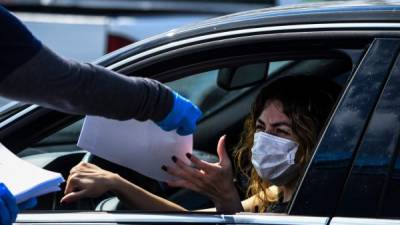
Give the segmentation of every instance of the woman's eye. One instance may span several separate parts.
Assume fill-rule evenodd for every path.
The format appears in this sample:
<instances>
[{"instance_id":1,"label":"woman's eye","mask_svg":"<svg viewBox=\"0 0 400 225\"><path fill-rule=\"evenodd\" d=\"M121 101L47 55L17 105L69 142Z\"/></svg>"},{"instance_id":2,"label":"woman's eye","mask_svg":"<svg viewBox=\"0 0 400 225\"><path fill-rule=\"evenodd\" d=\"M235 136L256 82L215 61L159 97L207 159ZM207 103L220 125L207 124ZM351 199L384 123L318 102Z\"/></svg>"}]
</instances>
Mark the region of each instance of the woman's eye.
<instances>
[{"instance_id":1,"label":"woman's eye","mask_svg":"<svg viewBox=\"0 0 400 225\"><path fill-rule=\"evenodd\" d=\"M256 128L255 126L256 131L263 131L264 129L265 128L261 125L256 125Z\"/></svg>"},{"instance_id":2,"label":"woman's eye","mask_svg":"<svg viewBox=\"0 0 400 225\"><path fill-rule=\"evenodd\" d=\"M277 132L278 134L289 135L291 134L287 131L280 129L278 129Z\"/></svg>"}]
</instances>

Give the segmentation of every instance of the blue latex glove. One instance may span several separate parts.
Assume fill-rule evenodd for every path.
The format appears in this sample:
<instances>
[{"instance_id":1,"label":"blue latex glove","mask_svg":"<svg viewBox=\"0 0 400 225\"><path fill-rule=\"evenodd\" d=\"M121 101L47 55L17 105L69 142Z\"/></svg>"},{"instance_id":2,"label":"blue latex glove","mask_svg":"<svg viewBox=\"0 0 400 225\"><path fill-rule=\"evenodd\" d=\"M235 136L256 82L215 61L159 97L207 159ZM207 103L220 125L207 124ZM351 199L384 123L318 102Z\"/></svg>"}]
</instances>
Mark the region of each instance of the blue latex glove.
<instances>
[{"instance_id":1,"label":"blue latex glove","mask_svg":"<svg viewBox=\"0 0 400 225\"><path fill-rule=\"evenodd\" d=\"M19 210L23 210L30 209L36 206L37 204L37 198L32 198L30 199L25 201L19 204L18 205Z\"/></svg>"},{"instance_id":2,"label":"blue latex glove","mask_svg":"<svg viewBox=\"0 0 400 225\"><path fill-rule=\"evenodd\" d=\"M161 121L157 123L163 130L170 131L176 129L179 135L187 135L191 134L195 131L197 119L198 120L202 114L199 108L188 100L177 93L173 91L174 97L174 102L173 107L170 113Z\"/></svg>"},{"instance_id":3,"label":"blue latex glove","mask_svg":"<svg viewBox=\"0 0 400 225\"><path fill-rule=\"evenodd\" d=\"M19 210L25 210L23 209L33 208L37 203L37 199L35 198L30 199L22 203L17 206L16 200L7 187L2 183L0 183L0 225L9 225L15 222Z\"/></svg>"},{"instance_id":4,"label":"blue latex glove","mask_svg":"<svg viewBox=\"0 0 400 225\"><path fill-rule=\"evenodd\" d=\"M0 183L0 224L3 225L9 225L16 221L17 214L19 211L17 206L15 197L14 197L6 186L2 183Z\"/></svg>"}]
</instances>

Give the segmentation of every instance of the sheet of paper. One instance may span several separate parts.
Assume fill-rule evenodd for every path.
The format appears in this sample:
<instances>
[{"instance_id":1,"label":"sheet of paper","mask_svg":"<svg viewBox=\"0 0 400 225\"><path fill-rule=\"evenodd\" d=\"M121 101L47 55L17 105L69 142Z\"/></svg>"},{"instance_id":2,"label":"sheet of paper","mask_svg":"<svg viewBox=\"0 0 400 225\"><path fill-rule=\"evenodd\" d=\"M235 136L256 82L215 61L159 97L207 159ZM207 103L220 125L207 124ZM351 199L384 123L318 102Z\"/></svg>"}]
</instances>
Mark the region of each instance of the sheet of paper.
<instances>
[{"instance_id":1,"label":"sheet of paper","mask_svg":"<svg viewBox=\"0 0 400 225\"><path fill-rule=\"evenodd\" d=\"M3 182L10 189L11 193L15 196L18 203L22 202L31 198L36 197L50 192L59 191L59 184L63 182L64 180L61 174L49 171L36 166L19 158L15 155L3 145L0 142L0 182Z\"/></svg>"},{"instance_id":2,"label":"sheet of paper","mask_svg":"<svg viewBox=\"0 0 400 225\"><path fill-rule=\"evenodd\" d=\"M174 155L189 164L189 160L185 156L186 153L192 153L193 138L192 135L184 136L180 136L174 131L167 132L158 127L154 122L150 121L141 122L136 120L120 121L91 116L86 116L77 146L89 151L93 154L136 171L146 176L162 181L170 180L174 178L160 168L162 165L171 166L175 166L170 157Z\"/></svg>"}]
</instances>

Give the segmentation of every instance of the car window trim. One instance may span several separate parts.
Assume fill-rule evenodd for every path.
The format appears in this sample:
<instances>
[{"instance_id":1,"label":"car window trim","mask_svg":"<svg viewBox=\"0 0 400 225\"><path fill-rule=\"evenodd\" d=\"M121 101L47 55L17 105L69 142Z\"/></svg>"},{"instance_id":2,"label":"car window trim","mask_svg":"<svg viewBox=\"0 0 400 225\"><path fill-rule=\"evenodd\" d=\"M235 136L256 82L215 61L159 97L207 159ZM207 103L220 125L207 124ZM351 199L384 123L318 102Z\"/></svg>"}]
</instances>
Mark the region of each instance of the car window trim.
<instances>
[{"instance_id":1,"label":"car window trim","mask_svg":"<svg viewBox=\"0 0 400 225\"><path fill-rule=\"evenodd\" d=\"M330 225L349 225L347 224L356 225L389 225L400 224L400 220L390 219L384 219L364 218L360 218L342 217L335 217L331 219Z\"/></svg>"},{"instance_id":2,"label":"car window trim","mask_svg":"<svg viewBox=\"0 0 400 225\"><path fill-rule=\"evenodd\" d=\"M172 49L177 49L195 43L199 43L207 41L229 38L230 37L236 37L245 35L270 34L281 32L304 32L309 31L334 29L339 30L346 30L351 29L351 30L380 29L388 30L392 29L394 30L400 28L400 23L389 23L341 23L313 24L291 25L275 26L244 29L204 35L176 41L150 49L140 53L135 54L111 65L107 66L108 69L113 70L117 70L125 65L130 64L139 60L161 52L169 51ZM176 36L173 30L165 34L171 37ZM94 63L100 63L103 59L101 58ZM135 46L131 46L132 49Z\"/></svg>"},{"instance_id":3,"label":"car window trim","mask_svg":"<svg viewBox=\"0 0 400 225\"><path fill-rule=\"evenodd\" d=\"M254 213L246 214L228 215L215 213L158 213L123 213L101 212L81 212L77 213L19 213L16 223L86 223L140 223L153 224L158 223L163 224L167 223L188 224L245 224L288 225L299 225L303 224L312 225L327 225L329 220L327 217L316 217L294 216L279 214L262 214Z\"/></svg>"},{"instance_id":4,"label":"car window trim","mask_svg":"<svg viewBox=\"0 0 400 225\"><path fill-rule=\"evenodd\" d=\"M24 109L15 114L0 122L0 129L3 129L5 127L11 125L9 124L16 120L15 119L19 118L28 114L32 111L37 109L41 106L36 105L32 105L28 106Z\"/></svg>"},{"instance_id":5,"label":"car window trim","mask_svg":"<svg viewBox=\"0 0 400 225\"><path fill-rule=\"evenodd\" d=\"M153 75L145 76L164 82L168 82L180 78L181 74L198 73L206 70L210 70L243 64L265 63L267 61L275 61L301 59L342 58L348 57L349 61L353 61L350 58L342 48L324 49L320 50L304 49L293 51L283 51L275 50L271 53L261 53L243 54L233 55L198 61L194 64L189 64L179 67L172 67L172 70L166 70L162 72L154 73ZM141 70L143 65L148 68L158 68L150 65L162 63L165 61L158 62L154 57L148 60L151 62L140 62L141 65L130 65L124 73L134 74ZM207 54L207 50L203 52L190 54L192 55L197 54ZM169 58L171 57L166 57L162 54L155 57ZM307 46L303 43L297 46ZM192 48L200 48L198 45ZM186 50L186 52L190 52L190 50ZM185 49L181 50L185 52Z\"/></svg>"}]
</instances>

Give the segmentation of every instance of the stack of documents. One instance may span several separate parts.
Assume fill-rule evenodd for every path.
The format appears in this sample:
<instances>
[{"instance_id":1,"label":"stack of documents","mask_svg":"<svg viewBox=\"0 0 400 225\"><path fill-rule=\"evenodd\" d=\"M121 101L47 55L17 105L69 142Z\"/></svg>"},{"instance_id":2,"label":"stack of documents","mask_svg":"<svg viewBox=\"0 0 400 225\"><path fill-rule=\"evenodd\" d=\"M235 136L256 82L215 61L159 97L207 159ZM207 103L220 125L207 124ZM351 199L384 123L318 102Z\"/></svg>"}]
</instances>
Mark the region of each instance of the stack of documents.
<instances>
[{"instance_id":1,"label":"stack of documents","mask_svg":"<svg viewBox=\"0 0 400 225\"><path fill-rule=\"evenodd\" d=\"M171 166L175 166L170 157L175 156L189 164L190 162L184 154L192 152L193 139L192 135L182 136L178 135L175 131L166 132L159 128L154 122L150 121L141 122L136 120L121 121L92 116L86 116L78 143L78 146L100 157L136 171L146 176L162 181L170 180L174 178L161 169L162 165Z\"/></svg>"},{"instance_id":2,"label":"stack of documents","mask_svg":"<svg viewBox=\"0 0 400 225\"><path fill-rule=\"evenodd\" d=\"M10 190L12 194L16 197L17 203L20 203L33 197L35 197L52 192L58 191L60 190L59 186L64 180L61 174L49 171L36 166L19 158L15 155L3 145L0 142L0 182L4 183Z\"/></svg>"}]
</instances>

